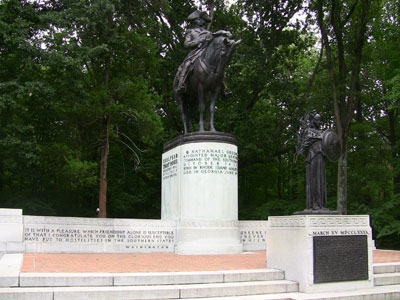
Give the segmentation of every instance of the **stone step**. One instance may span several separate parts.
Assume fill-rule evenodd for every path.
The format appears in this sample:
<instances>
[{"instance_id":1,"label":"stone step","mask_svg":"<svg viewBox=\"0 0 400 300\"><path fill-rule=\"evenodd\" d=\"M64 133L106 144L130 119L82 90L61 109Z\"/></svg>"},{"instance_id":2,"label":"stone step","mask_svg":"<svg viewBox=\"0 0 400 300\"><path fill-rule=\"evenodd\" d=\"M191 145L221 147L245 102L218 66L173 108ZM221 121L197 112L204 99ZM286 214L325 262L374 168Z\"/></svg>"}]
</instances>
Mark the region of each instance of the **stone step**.
<instances>
[{"instance_id":1,"label":"stone step","mask_svg":"<svg viewBox=\"0 0 400 300\"><path fill-rule=\"evenodd\" d=\"M4 288L0 289L0 300L12 300L16 299L21 300L27 299L32 300L70 300L85 299L108 300L114 300L129 299L133 300L140 299L175 299L198 298L242 296L261 295L277 293L289 293L298 291L298 285L296 282L284 280L271 280L269 281L239 282L196 284L174 285L125 286L103 286L81 287L42 287L36 288L28 287Z\"/></svg>"},{"instance_id":2,"label":"stone step","mask_svg":"<svg viewBox=\"0 0 400 300\"><path fill-rule=\"evenodd\" d=\"M298 292L290 293L285 293L264 295L260 295L233 297L226 297L220 298L216 297L212 298L199 298L181 299L184 300L395 300L400 299L400 285L393 285L391 286L381 286L362 290L352 291L345 291L331 292L308 294Z\"/></svg>"},{"instance_id":3,"label":"stone step","mask_svg":"<svg viewBox=\"0 0 400 300\"><path fill-rule=\"evenodd\" d=\"M354 291L340 291L333 293L307 294L298 292L298 286L296 282L284 280L284 272L270 269L254 270L183 272L154 273L22 273L17 276L17 287L0 288L0 300L65 300L72 299L76 300L87 299L91 300L142 299L221 300L324 300L330 299L357 300L400 299L400 263L385 263L383 264L374 264L375 287L371 289Z\"/></svg>"},{"instance_id":4,"label":"stone step","mask_svg":"<svg viewBox=\"0 0 400 300\"><path fill-rule=\"evenodd\" d=\"M20 272L20 271L22 264L23 254L6 254L1 258L0 263L0 287L7 286L18 286L18 279Z\"/></svg>"},{"instance_id":5,"label":"stone step","mask_svg":"<svg viewBox=\"0 0 400 300\"><path fill-rule=\"evenodd\" d=\"M273 281L284 279L284 272L280 270L268 269L262 269L258 270L206 271L190 272L170 272L148 273L21 273L19 280L19 287L66 287L83 286L87 287L94 286L125 286L154 285L173 285L194 284L217 283L266 281L275 280Z\"/></svg>"},{"instance_id":6,"label":"stone step","mask_svg":"<svg viewBox=\"0 0 400 300\"><path fill-rule=\"evenodd\" d=\"M400 264L399 262L397 263L382 263L374 264L373 269L374 267L374 285L377 286L396 285L400 284Z\"/></svg>"},{"instance_id":7,"label":"stone step","mask_svg":"<svg viewBox=\"0 0 400 300\"><path fill-rule=\"evenodd\" d=\"M147 298L138 298L138 293L136 293L134 298L130 297L138 287L132 287L127 291L128 287L122 287L126 290L119 294L114 290L114 295L110 297L111 294L105 294L98 298L98 293L88 293L85 297L82 293L73 300L82 300L89 299L93 300L104 299L117 299L122 300L131 299L161 299L200 300L331 300L390 300L400 299L400 285L392 285L390 286L380 286L364 290L350 291L342 291L326 293L305 294L299 292L251 295L238 296L216 297L195 297L185 298L175 292L168 291L167 289L161 290L161 295L156 291L147 295ZM11 293L0 293L0 300L61 300L72 299L71 293L73 289L83 289L76 287L74 288L25 288L9 289L15 291ZM106 293L105 289L99 293ZM69 292L70 294L63 294L63 292ZM96 287L91 288L96 291ZM146 297L144 293L141 296Z\"/></svg>"},{"instance_id":8,"label":"stone step","mask_svg":"<svg viewBox=\"0 0 400 300\"><path fill-rule=\"evenodd\" d=\"M374 274L391 273L399 273L400 271L400 262L391 262L387 263L375 263L373 266Z\"/></svg>"},{"instance_id":9,"label":"stone step","mask_svg":"<svg viewBox=\"0 0 400 300\"><path fill-rule=\"evenodd\" d=\"M396 285L400 284L400 273L382 273L380 274L375 274L374 277L374 284L375 286L392 285Z\"/></svg>"}]
</instances>

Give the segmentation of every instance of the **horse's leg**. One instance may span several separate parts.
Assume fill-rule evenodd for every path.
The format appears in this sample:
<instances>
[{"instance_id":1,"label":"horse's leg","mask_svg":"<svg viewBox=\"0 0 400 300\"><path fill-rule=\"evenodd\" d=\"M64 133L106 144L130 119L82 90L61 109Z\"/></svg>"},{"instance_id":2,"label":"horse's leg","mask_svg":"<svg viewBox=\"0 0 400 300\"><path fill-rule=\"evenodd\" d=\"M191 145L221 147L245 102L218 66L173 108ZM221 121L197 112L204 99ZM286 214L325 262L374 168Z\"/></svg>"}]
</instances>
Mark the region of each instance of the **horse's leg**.
<instances>
[{"instance_id":1,"label":"horse's leg","mask_svg":"<svg viewBox=\"0 0 400 300\"><path fill-rule=\"evenodd\" d=\"M181 119L184 127L184 133L186 134L188 132L187 123L187 118L185 113L185 109L183 105L183 100L181 95L176 95L176 102L178 106L178 108L180 112Z\"/></svg>"},{"instance_id":2,"label":"horse's leg","mask_svg":"<svg viewBox=\"0 0 400 300\"><path fill-rule=\"evenodd\" d=\"M210 131L216 131L215 127L214 126L214 116L215 110L216 100L219 94L220 90L220 88L216 88L215 90L211 92L210 103Z\"/></svg>"},{"instance_id":3,"label":"horse's leg","mask_svg":"<svg viewBox=\"0 0 400 300\"><path fill-rule=\"evenodd\" d=\"M205 106L204 91L202 86L198 85L198 92L199 110L199 115L200 113L199 120L199 131L204 131L204 120Z\"/></svg>"},{"instance_id":4,"label":"horse's leg","mask_svg":"<svg viewBox=\"0 0 400 300\"><path fill-rule=\"evenodd\" d=\"M186 132L185 133L191 132L193 131L192 120L192 114L191 110L192 110L190 105L186 101L186 105L184 106L185 112L186 123L185 124L186 128Z\"/></svg>"},{"instance_id":5,"label":"horse's leg","mask_svg":"<svg viewBox=\"0 0 400 300\"><path fill-rule=\"evenodd\" d=\"M186 106L187 110L186 109L187 126L188 132L193 132L193 109L195 108L190 105L188 105Z\"/></svg>"}]
</instances>

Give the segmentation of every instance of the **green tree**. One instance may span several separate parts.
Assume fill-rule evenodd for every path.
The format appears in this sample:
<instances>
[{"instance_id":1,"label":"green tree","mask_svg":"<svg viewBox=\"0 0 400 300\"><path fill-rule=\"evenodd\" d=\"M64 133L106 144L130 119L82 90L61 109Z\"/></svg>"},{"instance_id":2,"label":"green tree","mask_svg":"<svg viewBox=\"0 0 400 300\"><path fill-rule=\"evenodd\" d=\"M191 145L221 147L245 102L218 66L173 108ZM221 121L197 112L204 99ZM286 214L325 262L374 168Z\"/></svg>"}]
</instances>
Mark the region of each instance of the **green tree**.
<instances>
[{"instance_id":1,"label":"green tree","mask_svg":"<svg viewBox=\"0 0 400 300\"><path fill-rule=\"evenodd\" d=\"M154 105L158 98L156 94L151 92L151 83L150 78L157 72L155 67L157 63L157 48L147 34L146 30L140 27L144 22L138 23L137 18L131 6L125 2L104 0L91 3L83 1L72 1L66 8L66 19L73 25L68 30L69 38L66 42L71 53L81 60L81 68L84 73L85 87L88 97L85 104L87 115L92 121L98 131L98 143L100 150L99 217L106 217L107 187L107 176L110 148L110 138L118 138L136 156L139 149L135 139L144 141L157 135L161 127ZM122 127L119 122L134 120L146 126L141 130L136 129L136 136L132 137L121 131ZM141 16L143 21L145 16Z\"/></svg>"},{"instance_id":2,"label":"green tree","mask_svg":"<svg viewBox=\"0 0 400 300\"><path fill-rule=\"evenodd\" d=\"M41 72L40 59L40 48L36 42L36 38L43 26L35 13L35 5L18 1L3 1L0 5L0 61L1 65L0 72L0 154L2 158L0 162L0 189L4 200L12 195L20 201L25 202L25 198L23 194L24 188L19 193L14 184L16 180L21 187L25 186L36 192L35 171L39 163L41 151L34 127L25 120L31 118L31 113L26 106L34 97L37 91L41 90L40 80L35 75ZM32 210L36 210L33 204Z\"/></svg>"},{"instance_id":3,"label":"green tree","mask_svg":"<svg viewBox=\"0 0 400 300\"><path fill-rule=\"evenodd\" d=\"M362 129L362 134L356 134L357 138L353 140L360 152L353 160L361 165L357 180L364 180L361 191L354 192L352 197L360 197L361 209L357 210L371 215L372 225L376 232L377 246L385 248L399 248L398 237L400 233L400 224L398 220L400 215L399 204L399 173L399 96L399 79L400 61L398 55L398 38L399 3L395 1L384 1L379 14L375 14L372 30L372 35L366 49L365 68L364 75L366 88L363 94L363 104L360 108L362 119L358 117L357 129Z\"/></svg>"},{"instance_id":4,"label":"green tree","mask_svg":"<svg viewBox=\"0 0 400 300\"><path fill-rule=\"evenodd\" d=\"M367 35L368 26L371 21L373 8L370 1L357 1L317 0L311 2L311 10L315 12L317 21L321 36L321 41L325 54L326 62L330 80L331 99L335 118L335 122L337 131L342 144L341 155L338 164L338 175L337 210L343 214L347 214L347 180L348 158L348 142L350 130L350 126L354 116L354 113L360 102L362 88L361 77L363 50Z\"/></svg>"},{"instance_id":5,"label":"green tree","mask_svg":"<svg viewBox=\"0 0 400 300\"><path fill-rule=\"evenodd\" d=\"M307 106L304 96L307 90L308 74L313 69L313 64L307 62L315 56L312 47L316 39L306 31L306 27L302 27L299 21L291 20L302 7L302 1L287 2L283 1L262 2L252 1L240 1L220 17L220 11L216 10L215 21L224 20L227 27L233 32L234 36L243 40L242 44L238 46L227 71L227 82L233 92L233 98L223 99L217 104L218 108L216 118L222 131L233 133L238 138L239 154L239 213L241 219L266 219L268 215L287 214L303 208L305 204L304 189L302 179L298 175L304 174L304 165L293 165L293 154L295 147L297 129L295 125ZM217 28L225 28L218 23Z\"/></svg>"},{"instance_id":6,"label":"green tree","mask_svg":"<svg viewBox=\"0 0 400 300\"><path fill-rule=\"evenodd\" d=\"M9 169L2 168L2 185L4 193L9 189L24 191L28 197L33 197L32 192L56 209L58 214L83 214L87 208L94 214L93 201L94 187L99 178L96 171L99 167L102 171L101 195L106 195L105 189L109 142L116 142L124 146L124 158L134 161L133 166L137 165L141 151L153 143L161 129L161 125L155 104L160 98L153 88L153 78L158 78L156 65L159 61L157 54L158 49L146 30L147 15L137 16L129 3L102 1L94 3L79 1L50 2L35 4L26 4L11 0L2 3L1 26L5 29L1 55L2 60L7 68L2 69L2 85L4 100L1 108L4 134L2 153L8 158L4 161ZM16 165L16 155L24 155L25 159ZM103 149L98 160L98 148ZM23 182L27 180L31 181L28 186ZM17 170L22 174L17 177Z\"/></svg>"}]
</instances>

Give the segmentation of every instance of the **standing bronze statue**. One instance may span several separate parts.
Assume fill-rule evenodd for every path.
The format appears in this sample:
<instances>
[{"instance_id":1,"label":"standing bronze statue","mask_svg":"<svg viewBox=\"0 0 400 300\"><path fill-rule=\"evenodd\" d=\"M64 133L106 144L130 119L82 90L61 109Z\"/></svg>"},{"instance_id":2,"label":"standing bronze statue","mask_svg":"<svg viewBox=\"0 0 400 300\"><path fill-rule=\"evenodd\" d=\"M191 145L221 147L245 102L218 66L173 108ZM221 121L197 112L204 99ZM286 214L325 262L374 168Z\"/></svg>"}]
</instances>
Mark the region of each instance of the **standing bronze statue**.
<instances>
[{"instance_id":1,"label":"standing bronze statue","mask_svg":"<svg viewBox=\"0 0 400 300\"><path fill-rule=\"evenodd\" d=\"M298 144L296 148L295 161L300 153L306 156L305 162L306 166L306 189L307 209L301 212L294 213L296 214L340 214L336 211L330 211L327 207L327 192L326 169L326 159L333 161L337 161L340 156L340 141L336 133L331 130L321 130L321 115L315 112L306 115L301 121L301 125L298 140Z\"/></svg>"},{"instance_id":2,"label":"standing bronze statue","mask_svg":"<svg viewBox=\"0 0 400 300\"><path fill-rule=\"evenodd\" d=\"M205 131L204 118L206 101L209 97L210 118L209 122L210 126L210 131L215 131L214 122L214 114L216 101L224 84L223 83L225 68L232 55L233 49L241 41L236 41L232 39L232 34L228 31L220 30L214 33L206 29L205 25L210 22L210 18L206 12L196 10L188 16L187 20L194 24L194 28L188 30L185 35L184 48L192 49L178 69L174 81L174 94L180 113L184 128L184 133L193 132L193 127L192 122L198 107L199 115L199 131Z\"/></svg>"}]
</instances>

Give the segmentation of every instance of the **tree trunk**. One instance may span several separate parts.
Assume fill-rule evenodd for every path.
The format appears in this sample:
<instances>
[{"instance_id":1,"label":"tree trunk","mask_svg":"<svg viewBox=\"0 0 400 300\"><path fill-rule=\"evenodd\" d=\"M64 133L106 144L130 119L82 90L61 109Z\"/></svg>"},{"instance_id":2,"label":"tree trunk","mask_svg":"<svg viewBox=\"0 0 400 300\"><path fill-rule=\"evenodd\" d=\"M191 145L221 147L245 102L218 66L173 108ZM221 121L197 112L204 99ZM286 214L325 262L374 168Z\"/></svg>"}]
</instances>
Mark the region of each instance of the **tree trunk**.
<instances>
[{"instance_id":1,"label":"tree trunk","mask_svg":"<svg viewBox=\"0 0 400 300\"><path fill-rule=\"evenodd\" d=\"M109 145L109 130L111 122L111 116L109 113L105 113L102 120L101 145L100 170L99 198L99 218L106 218L107 214L107 169L108 165ZM105 59L104 87L108 90L109 86L111 70L111 60L110 56L106 56ZM112 100L111 96L103 99L103 107L105 112L110 105ZM110 16L108 16L108 23L111 24L112 20Z\"/></svg>"},{"instance_id":2,"label":"tree trunk","mask_svg":"<svg viewBox=\"0 0 400 300\"><path fill-rule=\"evenodd\" d=\"M106 218L107 188L107 169L108 165L109 145L109 129L110 119L108 115L104 116L103 124L102 141L101 149L100 170L100 175L99 198L99 218Z\"/></svg>"},{"instance_id":3,"label":"tree trunk","mask_svg":"<svg viewBox=\"0 0 400 300\"><path fill-rule=\"evenodd\" d=\"M348 168L347 170L348 163L348 159L347 146L342 153L341 157L340 157L338 162L337 193L337 209L341 214L346 215L347 213L347 178Z\"/></svg>"}]
</instances>

